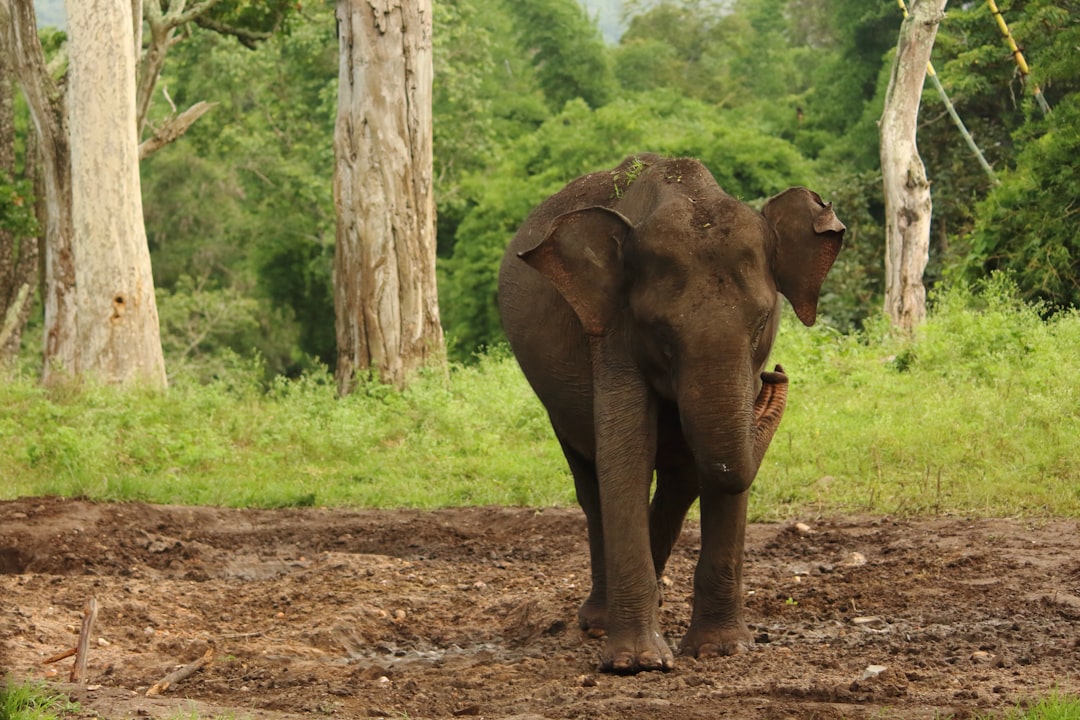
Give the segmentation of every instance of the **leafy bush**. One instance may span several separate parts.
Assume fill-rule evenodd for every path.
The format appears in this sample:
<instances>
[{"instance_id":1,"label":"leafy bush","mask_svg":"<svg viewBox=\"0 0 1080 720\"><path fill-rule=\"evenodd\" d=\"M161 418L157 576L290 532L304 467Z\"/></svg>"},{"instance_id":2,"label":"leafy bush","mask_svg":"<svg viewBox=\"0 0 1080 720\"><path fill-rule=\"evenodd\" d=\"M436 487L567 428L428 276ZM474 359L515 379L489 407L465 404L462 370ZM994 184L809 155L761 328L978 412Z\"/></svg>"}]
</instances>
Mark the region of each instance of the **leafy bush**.
<instances>
[{"instance_id":1,"label":"leafy bush","mask_svg":"<svg viewBox=\"0 0 1080 720\"><path fill-rule=\"evenodd\" d=\"M1029 299L1039 299L1056 306L1080 307L1080 213L1075 204L1080 192L1080 180L1074 170L1074 160L1080 152L1080 97L1073 95L1064 99L1047 119L1025 129L1018 141L1022 145L1014 169L1002 174L1001 181L977 207L975 227L967 241L968 254L960 259L956 274L968 278L977 278L992 270L1008 270L1023 289L1023 296Z\"/></svg>"}]
</instances>

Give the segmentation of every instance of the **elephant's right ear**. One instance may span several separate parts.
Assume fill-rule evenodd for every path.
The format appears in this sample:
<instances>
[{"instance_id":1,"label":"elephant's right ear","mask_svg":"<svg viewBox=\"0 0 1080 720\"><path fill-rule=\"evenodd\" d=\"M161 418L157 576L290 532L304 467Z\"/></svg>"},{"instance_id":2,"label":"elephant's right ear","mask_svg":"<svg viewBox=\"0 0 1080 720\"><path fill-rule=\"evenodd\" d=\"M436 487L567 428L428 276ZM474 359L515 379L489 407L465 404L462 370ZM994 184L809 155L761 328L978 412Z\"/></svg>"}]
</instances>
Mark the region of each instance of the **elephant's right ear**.
<instances>
[{"instance_id":1,"label":"elephant's right ear","mask_svg":"<svg viewBox=\"0 0 1080 720\"><path fill-rule=\"evenodd\" d=\"M596 206L566 213L555 218L543 240L537 246L518 254L524 261L544 275L556 288L574 311L589 335L602 336L611 326L617 306L616 294L620 283L620 246L632 230L631 222L618 212L604 207Z\"/></svg>"}]
</instances>

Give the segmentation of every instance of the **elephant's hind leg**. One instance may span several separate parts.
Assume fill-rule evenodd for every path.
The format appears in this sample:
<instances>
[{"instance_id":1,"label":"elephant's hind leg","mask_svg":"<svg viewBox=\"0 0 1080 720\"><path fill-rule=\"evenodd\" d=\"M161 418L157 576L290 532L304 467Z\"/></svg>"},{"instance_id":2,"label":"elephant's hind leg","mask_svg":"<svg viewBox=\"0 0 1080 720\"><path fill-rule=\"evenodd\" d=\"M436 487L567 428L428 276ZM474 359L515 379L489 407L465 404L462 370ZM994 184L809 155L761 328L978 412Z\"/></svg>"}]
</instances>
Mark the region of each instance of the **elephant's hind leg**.
<instances>
[{"instance_id":1,"label":"elephant's hind leg","mask_svg":"<svg viewBox=\"0 0 1080 720\"><path fill-rule=\"evenodd\" d=\"M600 506L599 487L594 463L581 455L556 433L574 479L576 495L586 517L589 543L591 570L591 593L580 607L578 613L579 627L591 637L599 638L606 634L607 620L606 568L604 558L603 526Z\"/></svg>"},{"instance_id":2,"label":"elephant's hind leg","mask_svg":"<svg viewBox=\"0 0 1080 720\"><path fill-rule=\"evenodd\" d=\"M649 515L650 547L657 578L661 577L672 550L679 537L687 513L699 493L699 477L690 452L687 448L685 453L678 453L659 458L657 470L657 486L651 502Z\"/></svg>"}]
</instances>

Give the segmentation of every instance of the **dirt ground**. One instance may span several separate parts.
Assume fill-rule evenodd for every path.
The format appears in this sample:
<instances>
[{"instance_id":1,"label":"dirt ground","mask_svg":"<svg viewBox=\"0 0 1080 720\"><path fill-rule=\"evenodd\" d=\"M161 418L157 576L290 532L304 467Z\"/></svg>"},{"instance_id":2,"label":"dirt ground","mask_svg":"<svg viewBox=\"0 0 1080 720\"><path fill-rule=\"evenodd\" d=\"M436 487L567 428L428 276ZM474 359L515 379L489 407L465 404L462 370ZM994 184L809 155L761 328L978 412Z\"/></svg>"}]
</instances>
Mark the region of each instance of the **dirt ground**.
<instances>
[{"instance_id":1,"label":"dirt ground","mask_svg":"<svg viewBox=\"0 0 1080 720\"><path fill-rule=\"evenodd\" d=\"M754 524L748 530L745 596L756 646L738 656L706 660L679 658L675 671L623 677L597 673L600 641L584 639L576 626L575 609L589 589L584 520L578 509L469 508L439 511L239 510L32 498L0 503L0 668L19 678L50 678L82 704L78 718L167 717L181 711L241 718L348 717L625 718L961 718L999 713L1054 690L1080 693L1080 523L1073 520L806 518L802 524ZM660 617L670 642L675 645L687 626L698 529L690 524L675 551ZM83 608L92 596L100 608L92 639L86 686L65 685L72 659L44 665L43 659L75 646ZM198 659L211 646L213 662L157 697L145 697L148 688L179 666Z\"/></svg>"}]
</instances>

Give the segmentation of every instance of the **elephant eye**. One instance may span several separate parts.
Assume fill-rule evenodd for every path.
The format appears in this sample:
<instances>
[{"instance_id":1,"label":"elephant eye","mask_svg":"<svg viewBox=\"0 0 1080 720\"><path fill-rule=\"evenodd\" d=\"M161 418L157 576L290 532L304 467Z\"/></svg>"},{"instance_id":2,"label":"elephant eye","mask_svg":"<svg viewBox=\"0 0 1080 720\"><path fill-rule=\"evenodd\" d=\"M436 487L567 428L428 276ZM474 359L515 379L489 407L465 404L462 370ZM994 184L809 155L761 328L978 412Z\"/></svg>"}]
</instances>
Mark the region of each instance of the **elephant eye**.
<instances>
[{"instance_id":1,"label":"elephant eye","mask_svg":"<svg viewBox=\"0 0 1080 720\"><path fill-rule=\"evenodd\" d=\"M764 313L762 317L759 320L751 336L751 347L752 351L756 351L759 345L765 329L772 315L772 311L771 310Z\"/></svg>"}]
</instances>

